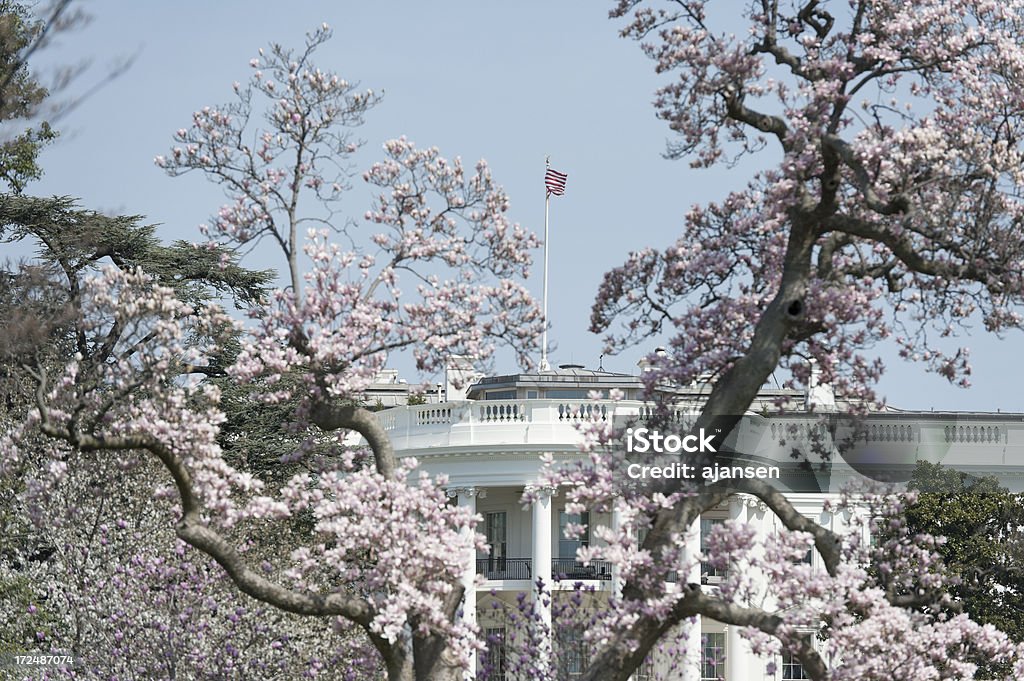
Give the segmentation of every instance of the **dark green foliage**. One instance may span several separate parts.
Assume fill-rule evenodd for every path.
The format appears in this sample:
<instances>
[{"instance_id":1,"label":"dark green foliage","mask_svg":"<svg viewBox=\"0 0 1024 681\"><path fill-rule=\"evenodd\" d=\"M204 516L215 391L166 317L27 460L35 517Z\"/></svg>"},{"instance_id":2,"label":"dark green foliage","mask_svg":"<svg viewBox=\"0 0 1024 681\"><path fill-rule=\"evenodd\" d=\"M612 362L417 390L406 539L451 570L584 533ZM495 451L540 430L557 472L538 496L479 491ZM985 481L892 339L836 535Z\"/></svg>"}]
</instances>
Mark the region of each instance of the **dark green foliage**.
<instances>
[{"instance_id":1,"label":"dark green foliage","mask_svg":"<svg viewBox=\"0 0 1024 681\"><path fill-rule=\"evenodd\" d=\"M291 476L303 471L318 471L337 468L351 448L339 442L338 433L318 433L312 436L308 430L296 431L294 425L301 400L298 396L304 392L303 376L285 373L272 387L261 381L245 384L241 384L227 376L214 376L208 379L221 389L221 404L226 420L221 424L218 439L226 460L235 467L252 473L267 482L273 490L285 483ZM269 390L292 389L294 397L275 402L268 402L261 397ZM237 347L228 346L220 359L228 364L236 356ZM351 452L352 463L359 466L367 463L363 452Z\"/></svg>"},{"instance_id":2,"label":"dark green foliage","mask_svg":"<svg viewBox=\"0 0 1024 681\"><path fill-rule=\"evenodd\" d=\"M36 254L30 263L0 265L0 319L6 332L0 335L0 392L8 411L16 411L15 401L24 407L32 381L26 381L18 368L22 363L37 365L62 361L76 352L103 362L111 348L88 347L85 336L76 332L72 320L83 279L101 267L113 265L125 270L140 268L154 277L156 283L173 288L178 298L197 308L219 298L230 298L240 310L259 304L274 276L272 271L251 271L239 266L233 254L219 247L196 247L180 241L166 247L159 242L152 225L141 225L139 216L113 217L78 208L71 198L44 199L12 195L0 195L0 241L23 241L36 246ZM206 373L218 376L237 354L237 348L224 348L220 356L211 358Z\"/></svg>"},{"instance_id":3,"label":"dark green foliage","mask_svg":"<svg viewBox=\"0 0 1024 681\"><path fill-rule=\"evenodd\" d=\"M73 199L66 197L46 199L0 194L0 237L7 241L34 240L39 245L38 258L43 263L58 267L74 296L78 279L90 270L107 263L127 270L139 267L155 277L159 284L174 288L179 299L194 304L200 304L216 295L231 297L240 309L260 301L273 278L273 272L248 270L238 266L236 256L219 247L195 246L180 240L169 246L162 245L155 235L155 225L141 225L139 216L109 216L78 208Z\"/></svg>"},{"instance_id":4,"label":"dark green foliage","mask_svg":"<svg viewBox=\"0 0 1024 681\"><path fill-rule=\"evenodd\" d=\"M81 209L69 198L39 198L0 194L0 242L23 242L35 247L34 257L26 263L0 263L0 397L0 421L17 421L32 405L36 382L25 367L54 368L77 352L96 361L106 361L114 347L89 346L90 341L76 329L74 322L83 279L106 265L128 270L140 268L153 276L156 283L173 288L178 297L197 308L220 298L230 298L238 308L249 308L262 300L274 274L269 271L251 271L238 266L235 255L220 248L195 247L181 241L168 246L159 243L152 225L142 225L138 216L113 217ZM219 374L236 353L227 348L223 356L209 358L208 374Z\"/></svg>"},{"instance_id":5,"label":"dark green foliage","mask_svg":"<svg viewBox=\"0 0 1024 681\"><path fill-rule=\"evenodd\" d=\"M226 419L221 428L218 440L223 450L227 461L238 468L251 472L268 482L280 484L297 471L294 465L286 465L281 461L290 459L302 443L303 439L288 431L287 424L293 423L297 400L291 399L269 404L257 398L259 394L268 390L269 386L258 384L241 384L225 376L211 379L222 391L221 403ZM282 388L296 384L298 378L285 375L275 387Z\"/></svg>"},{"instance_id":6,"label":"dark green foliage","mask_svg":"<svg viewBox=\"0 0 1024 681\"><path fill-rule=\"evenodd\" d=\"M947 538L940 551L948 571L959 579L949 590L954 598L973 619L981 623L992 624L1018 642L1024 640L1024 510L1022 498L1000 486L994 477L976 477L939 465L920 462L910 482L910 489L919 491L918 502L906 510L906 520L911 533L926 533Z\"/></svg>"},{"instance_id":7,"label":"dark green foliage","mask_svg":"<svg viewBox=\"0 0 1024 681\"><path fill-rule=\"evenodd\" d=\"M48 27L47 23L34 17L28 6L8 0L0 0L0 122L31 120L37 117L40 105L48 93L29 70L26 58L40 45ZM0 178L15 192L20 193L28 182L41 176L42 170L38 164L38 156L43 146L56 138L56 133L45 120L32 127L28 127L16 137L8 134L0 139ZM58 3L54 11L58 18L66 3Z\"/></svg>"},{"instance_id":8,"label":"dark green foliage","mask_svg":"<svg viewBox=\"0 0 1024 681\"><path fill-rule=\"evenodd\" d=\"M36 161L43 146L57 137L57 133L53 131L47 122L43 122L35 129L28 129L18 136L0 143L0 178L8 184L12 191L20 193L29 181L37 179L42 176L42 170Z\"/></svg>"},{"instance_id":9,"label":"dark green foliage","mask_svg":"<svg viewBox=\"0 0 1024 681\"><path fill-rule=\"evenodd\" d=\"M159 242L152 225L141 225L139 216L113 217L78 208L71 198L46 199L0 194L0 241L24 241L36 245L36 255L30 263L0 265L0 321L6 332L0 335L0 399L9 413L24 409L32 393L20 367L24 364L39 366L60 362L77 352L96 361L105 361L113 347L91 347L84 334L77 332L72 321L83 279L101 267L114 265L125 270L139 268L154 276L156 283L173 288L177 296L197 308L219 297L230 297L240 309L260 302L274 275L269 271L251 271L238 266L235 256L220 248L199 248L180 241L166 247ZM219 374L231 359L212 357L206 373Z\"/></svg>"}]
</instances>

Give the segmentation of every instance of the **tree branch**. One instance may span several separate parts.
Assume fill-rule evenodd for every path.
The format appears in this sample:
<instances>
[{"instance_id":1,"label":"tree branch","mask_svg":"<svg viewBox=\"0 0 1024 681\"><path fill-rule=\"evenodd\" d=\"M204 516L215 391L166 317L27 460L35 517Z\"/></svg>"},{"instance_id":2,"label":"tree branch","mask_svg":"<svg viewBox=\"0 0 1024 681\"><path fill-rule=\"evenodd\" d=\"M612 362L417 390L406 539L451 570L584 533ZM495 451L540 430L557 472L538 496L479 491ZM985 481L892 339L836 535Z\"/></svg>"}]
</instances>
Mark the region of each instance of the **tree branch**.
<instances>
[{"instance_id":1,"label":"tree branch","mask_svg":"<svg viewBox=\"0 0 1024 681\"><path fill-rule=\"evenodd\" d=\"M239 589L256 599L288 612L309 616L342 616L364 627L369 626L375 614L372 606L364 599L341 593L301 593L270 581L249 567L234 547L220 534L203 523L201 517L201 505L194 493L190 474L175 452L165 444L151 437L139 435L97 436L62 429L53 424L44 405L40 405L41 417L40 429L47 436L65 441L83 451L145 450L151 452L164 464L174 481L179 494L183 515L176 528L177 536L187 543L209 555L222 566Z\"/></svg>"},{"instance_id":2,"label":"tree branch","mask_svg":"<svg viewBox=\"0 0 1024 681\"><path fill-rule=\"evenodd\" d=\"M331 431L343 428L354 430L363 436L374 453L377 472L388 479L394 479L397 467L395 454L390 438L373 413L352 403L336 403L319 400L313 406L310 416L313 423L325 431Z\"/></svg>"},{"instance_id":3,"label":"tree branch","mask_svg":"<svg viewBox=\"0 0 1024 681\"><path fill-rule=\"evenodd\" d=\"M910 203L906 196L901 193L897 194L887 202L882 200L873 189L869 174L846 141L833 134L827 134L822 137L823 146L834 151L845 164L853 171L856 185L860 191L868 207L873 211L882 215L893 215L899 213L909 213L911 209Z\"/></svg>"},{"instance_id":4,"label":"tree branch","mask_svg":"<svg viewBox=\"0 0 1024 681\"><path fill-rule=\"evenodd\" d=\"M951 280L968 279L988 285L991 277L1000 273L999 265L988 260L984 261L985 270L980 269L975 263L980 260L976 257L964 257L962 261L951 260L947 261L927 259L920 250L904 233L896 233L886 226L844 214L836 214L827 219L825 226L829 229L878 242L889 248L893 254L897 258L912 271L934 277L945 277ZM941 244L947 252L956 254L956 248L948 244Z\"/></svg>"},{"instance_id":5,"label":"tree branch","mask_svg":"<svg viewBox=\"0 0 1024 681\"><path fill-rule=\"evenodd\" d=\"M751 126L762 132L774 135L779 141L784 151L788 152L792 150L792 145L786 140L789 130L784 119L780 117L764 113L748 108L743 102L743 94L734 92L728 92L723 95L725 100L728 116L734 120Z\"/></svg>"},{"instance_id":6,"label":"tree branch","mask_svg":"<svg viewBox=\"0 0 1024 681\"><path fill-rule=\"evenodd\" d=\"M815 546L824 563L826 570L830 576L835 577L841 560L841 542L838 535L800 514L784 495L771 485L760 479L749 478L729 480L729 485L739 490L752 494L764 502L789 530L810 533L814 538Z\"/></svg>"},{"instance_id":7,"label":"tree branch","mask_svg":"<svg viewBox=\"0 0 1024 681\"><path fill-rule=\"evenodd\" d=\"M696 584L689 584L683 587L685 594L676 607L673 613L673 619L679 621L699 614L731 626L751 627L782 640L785 646L796 653L805 671L813 681L825 681L828 677L828 668L808 637L801 637L795 640L782 638L779 630L785 622L782 617L757 608L745 607L704 593L701 586Z\"/></svg>"}]
</instances>

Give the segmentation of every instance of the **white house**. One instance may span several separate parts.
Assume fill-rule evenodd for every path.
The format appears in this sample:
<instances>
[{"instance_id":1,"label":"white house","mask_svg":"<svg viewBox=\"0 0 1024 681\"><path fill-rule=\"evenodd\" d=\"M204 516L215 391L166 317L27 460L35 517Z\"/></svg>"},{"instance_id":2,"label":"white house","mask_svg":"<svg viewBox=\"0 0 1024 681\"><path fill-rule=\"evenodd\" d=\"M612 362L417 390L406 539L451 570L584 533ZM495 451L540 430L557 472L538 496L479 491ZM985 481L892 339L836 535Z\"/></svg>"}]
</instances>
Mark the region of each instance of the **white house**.
<instances>
[{"instance_id":1,"label":"white house","mask_svg":"<svg viewBox=\"0 0 1024 681\"><path fill-rule=\"evenodd\" d=\"M561 531L567 523L613 524L616 519L599 515L583 517L566 513L564 495L548 489L528 508L519 501L525 489L537 483L541 454L550 453L558 460L571 461L579 456L577 423L587 418L642 417L647 406L640 400L642 384L639 377L564 365L558 369L537 373L483 378L470 386L463 399L391 408L377 414L400 456L417 456L424 471L449 476L449 496L480 514L491 551L466 557L466 617L474 618L491 639L489 679L514 679L502 662L512 651L503 645L508 612L516 610L519 593L531 594L538 579L552 585L556 607L562 592L578 582L593 588L597 599L619 587L611 565L576 562L576 550L591 537L566 538ZM1024 491L1024 414L954 413L887 410L869 416L864 437L873 456L889 461L939 461L976 474L996 474L1012 491ZM787 656L775 660L771 674L767 659L755 657L744 640L728 626L706 619L698 623L703 636L691 637L674 677L687 680L776 681L805 678L799 664ZM750 410L762 440L757 450L764 460L793 470L788 447L777 446L780 432L799 438L815 427L815 417L804 410L782 417L759 417L781 402L800 408L813 404L818 412L840 409L826 386L814 385L808 393L780 389L764 390ZM841 531L845 519L823 512L822 501L833 496L841 483L856 474L856 462L837 461L828 475L811 481L813 490L788 492L793 504L810 519ZM756 500L739 496L704 516L689 537L694 552L699 551L701 538L715 522L728 518L756 525L757 532L774 532L779 521ZM561 675L570 679L585 666L588 649L581 631L557 631L552 646L561 647ZM679 409L698 408L707 386L699 384L673 390ZM588 400L588 393L595 390L606 394L615 387L626 396L618 402ZM653 659L635 677L641 681L668 661ZM687 577L714 586L714 569ZM483 585L471 587L479 574Z\"/></svg>"}]
</instances>

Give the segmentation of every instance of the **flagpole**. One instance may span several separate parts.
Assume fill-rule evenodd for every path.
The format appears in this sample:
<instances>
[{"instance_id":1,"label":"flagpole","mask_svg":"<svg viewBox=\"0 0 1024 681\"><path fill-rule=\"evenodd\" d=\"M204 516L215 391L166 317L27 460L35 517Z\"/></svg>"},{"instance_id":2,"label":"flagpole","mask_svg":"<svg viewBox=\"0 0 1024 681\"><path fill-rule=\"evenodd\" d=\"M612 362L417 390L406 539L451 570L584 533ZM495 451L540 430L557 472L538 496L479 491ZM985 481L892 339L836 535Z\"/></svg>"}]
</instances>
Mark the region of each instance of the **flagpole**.
<instances>
[{"instance_id":1,"label":"flagpole","mask_svg":"<svg viewBox=\"0 0 1024 681\"><path fill-rule=\"evenodd\" d=\"M543 323L541 357L539 367L539 371L547 371L551 368L548 363L547 354L548 312L548 264L549 242L549 216L550 192L546 186L544 225L544 258L542 292L542 319ZM549 157L545 158L546 169L550 167Z\"/></svg>"}]
</instances>

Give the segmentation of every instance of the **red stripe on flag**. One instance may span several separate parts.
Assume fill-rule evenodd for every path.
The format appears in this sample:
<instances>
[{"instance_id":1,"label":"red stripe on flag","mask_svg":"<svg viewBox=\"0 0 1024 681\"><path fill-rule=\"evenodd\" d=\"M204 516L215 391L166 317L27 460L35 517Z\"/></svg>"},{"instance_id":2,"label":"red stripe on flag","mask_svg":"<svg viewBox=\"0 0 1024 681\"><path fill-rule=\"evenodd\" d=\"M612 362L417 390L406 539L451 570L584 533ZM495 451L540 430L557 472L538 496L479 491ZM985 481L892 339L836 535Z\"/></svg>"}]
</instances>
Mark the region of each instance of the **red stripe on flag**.
<instances>
[{"instance_id":1,"label":"red stripe on flag","mask_svg":"<svg viewBox=\"0 0 1024 681\"><path fill-rule=\"evenodd\" d=\"M567 174L556 171L552 169L548 168L545 175L545 185L548 193L560 196L564 194L567 176Z\"/></svg>"}]
</instances>

